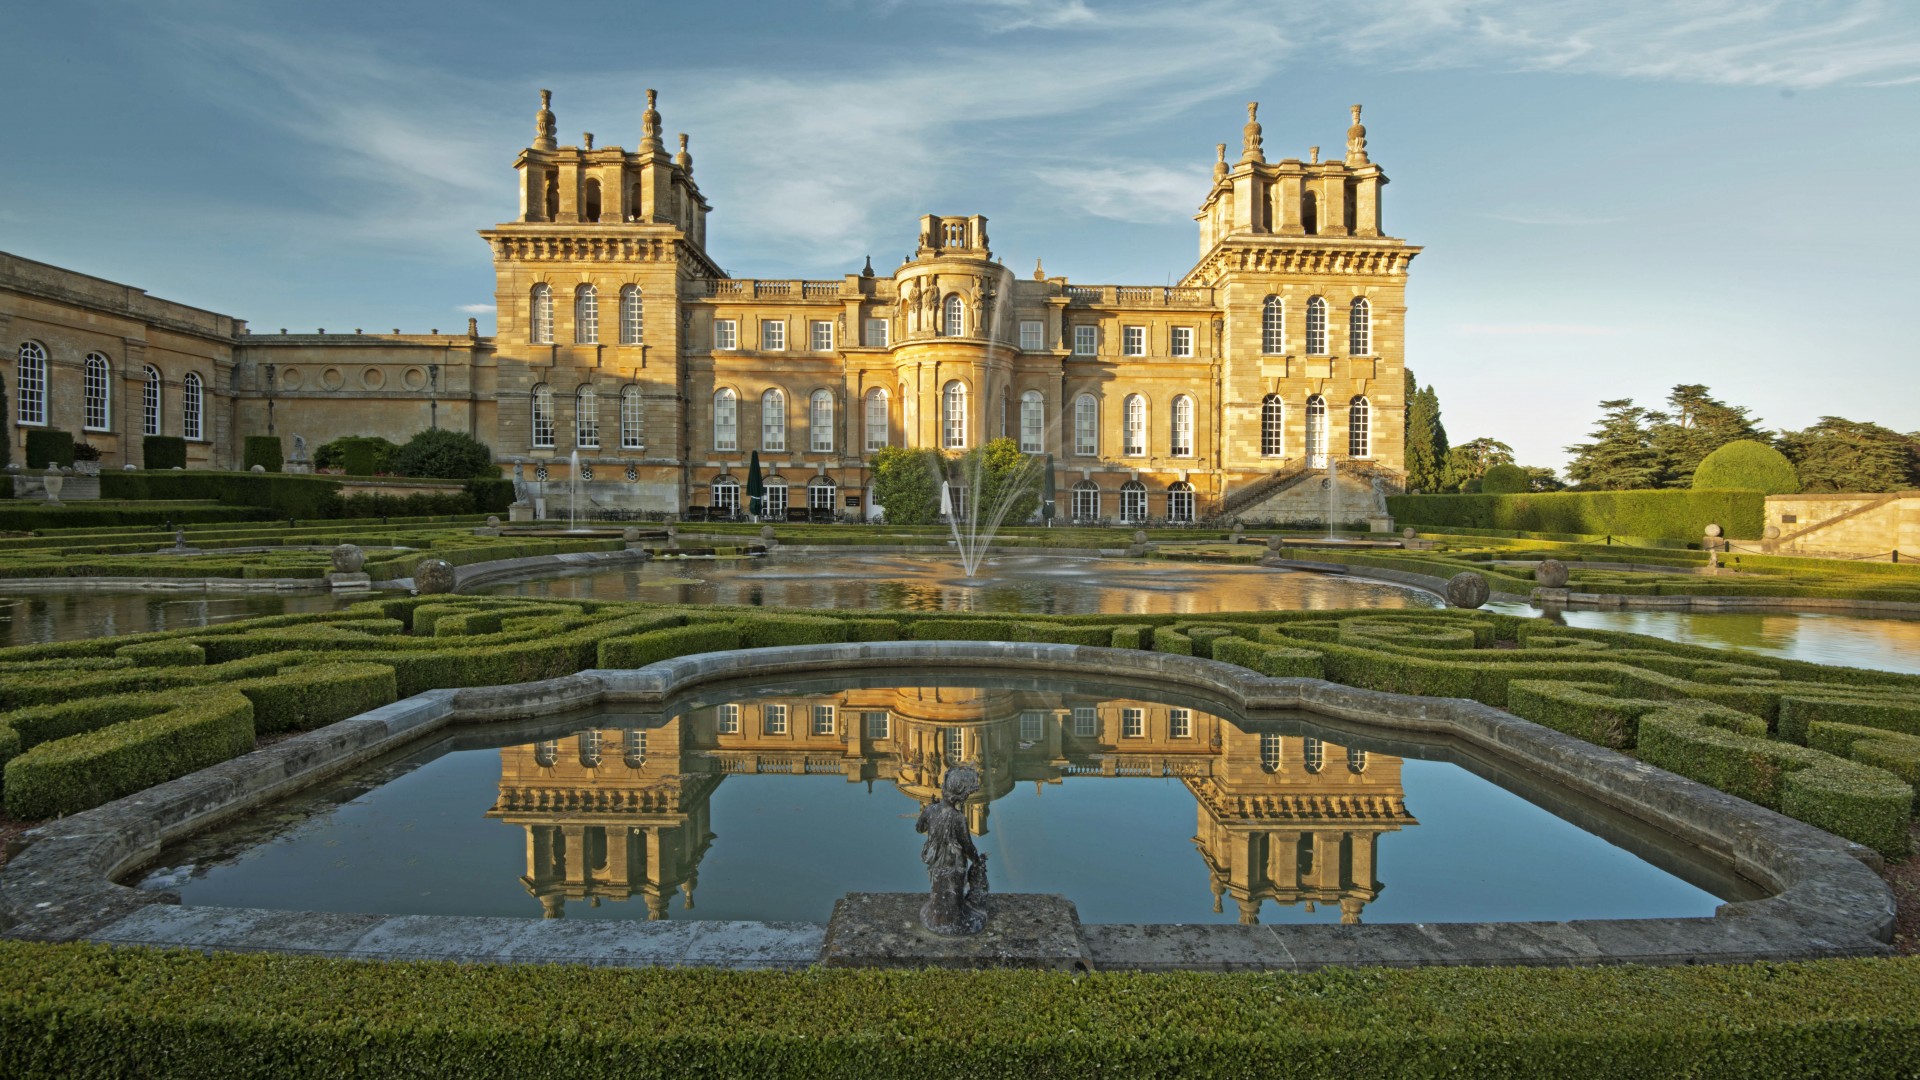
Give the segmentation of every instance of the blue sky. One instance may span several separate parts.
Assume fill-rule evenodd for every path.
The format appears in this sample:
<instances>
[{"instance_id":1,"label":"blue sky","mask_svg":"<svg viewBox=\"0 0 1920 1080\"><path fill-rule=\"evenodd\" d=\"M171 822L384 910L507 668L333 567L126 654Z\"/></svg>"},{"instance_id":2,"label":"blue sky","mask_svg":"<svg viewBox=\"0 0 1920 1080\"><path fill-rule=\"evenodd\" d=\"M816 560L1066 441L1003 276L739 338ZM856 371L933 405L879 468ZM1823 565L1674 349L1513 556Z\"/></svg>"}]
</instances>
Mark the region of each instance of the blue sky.
<instances>
[{"instance_id":1,"label":"blue sky","mask_svg":"<svg viewBox=\"0 0 1920 1080\"><path fill-rule=\"evenodd\" d=\"M1411 273L1408 363L1438 390L1454 441L1487 434L1514 444L1524 462L1559 466L1610 397L1657 402L1675 382L1702 382L1775 427L1803 427L1826 413L1920 430L1920 351L1914 344L1920 214L1920 5L1903 0L1507 2L1500 0L1191 0L1183 4L1026 0L556 5L63 0L0 12L15 103L0 128L0 248L246 318L257 329L452 329L473 312L491 329L492 272L477 230L514 214L513 156L532 139L538 88L552 88L563 142L634 145L647 87L658 88L666 131L691 133L696 176L711 203L710 252L738 276L821 277L900 262L922 213L985 213L1000 257L1088 283L1165 283L1190 267L1215 142L1237 144L1246 101L1260 100L1268 158L1339 152L1349 103L1365 103L1371 154L1393 179L1384 203L1388 231L1426 247Z\"/></svg>"}]
</instances>

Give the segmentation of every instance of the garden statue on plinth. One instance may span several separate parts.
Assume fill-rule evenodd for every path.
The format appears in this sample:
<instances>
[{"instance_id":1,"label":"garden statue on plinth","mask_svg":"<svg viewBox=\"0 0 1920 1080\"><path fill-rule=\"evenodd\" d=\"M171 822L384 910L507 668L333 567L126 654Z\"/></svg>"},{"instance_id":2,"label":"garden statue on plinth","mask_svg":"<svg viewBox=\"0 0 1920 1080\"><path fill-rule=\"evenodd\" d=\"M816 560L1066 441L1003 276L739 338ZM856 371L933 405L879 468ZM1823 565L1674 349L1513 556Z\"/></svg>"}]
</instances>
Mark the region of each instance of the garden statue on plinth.
<instances>
[{"instance_id":1,"label":"garden statue on plinth","mask_svg":"<svg viewBox=\"0 0 1920 1080\"><path fill-rule=\"evenodd\" d=\"M936 934L955 936L977 934L986 926L988 891L985 856L977 851L969 831L964 806L966 800L980 789L980 778L974 767L961 765L947 771L939 797L922 811L916 823L916 831L928 835L921 852L930 878L930 896L921 909L921 924Z\"/></svg>"}]
</instances>

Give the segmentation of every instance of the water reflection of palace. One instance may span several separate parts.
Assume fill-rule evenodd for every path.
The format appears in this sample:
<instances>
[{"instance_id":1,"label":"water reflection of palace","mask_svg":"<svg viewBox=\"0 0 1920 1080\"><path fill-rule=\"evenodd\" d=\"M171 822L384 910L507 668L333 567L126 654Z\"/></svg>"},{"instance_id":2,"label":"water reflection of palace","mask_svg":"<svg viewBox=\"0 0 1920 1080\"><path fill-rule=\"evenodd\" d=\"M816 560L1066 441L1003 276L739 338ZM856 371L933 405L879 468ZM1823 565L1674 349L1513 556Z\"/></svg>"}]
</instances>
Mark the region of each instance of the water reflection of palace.
<instances>
[{"instance_id":1,"label":"water reflection of palace","mask_svg":"<svg viewBox=\"0 0 1920 1080\"><path fill-rule=\"evenodd\" d=\"M1023 781L1041 785L1095 777L1177 777L1195 797L1198 821L1195 839L1219 912L1230 897L1242 923L1256 923L1261 903L1339 905L1342 922L1355 923L1383 886L1375 877L1379 834L1417 824L1405 807L1400 760L1301 736L1248 732L1210 713L1148 701L971 688L886 688L755 700L694 709L653 728L591 728L568 738L503 749L499 799L488 815L523 827L527 832L525 885L551 918L563 917L567 900L642 899L651 919L664 918L676 891L692 909L699 862L710 844L709 799L724 777L739 774L839 775L849 782L889 782L924 804L933 800L947 769L965 761L980 769L983 790L968 808L972 830L987 833L990 802Z\"/></svg>"}]
</instances>

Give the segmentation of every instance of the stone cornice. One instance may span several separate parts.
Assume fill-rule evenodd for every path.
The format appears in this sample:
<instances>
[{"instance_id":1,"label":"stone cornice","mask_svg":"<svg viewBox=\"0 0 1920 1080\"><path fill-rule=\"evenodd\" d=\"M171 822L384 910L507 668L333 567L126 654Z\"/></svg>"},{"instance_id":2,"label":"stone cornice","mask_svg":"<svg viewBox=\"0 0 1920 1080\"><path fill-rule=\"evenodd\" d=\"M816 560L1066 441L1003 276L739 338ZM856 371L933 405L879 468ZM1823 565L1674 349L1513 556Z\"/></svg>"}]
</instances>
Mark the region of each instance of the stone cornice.
<instances>
[{"instance_id":1,"label":"stone cornice","mask_svg":"<svg viewBox=\"0 0 1920 1080\"><path fill-rule=\"evenodd\" d=\"M1181 287L1214 286L1229 273L1281 273L1305 275L1403 276L1421 248L1396 242L1344 241L1318 243L1276 238L1253 242L1231 238L1215 246L1180 280Z\"/></svg>"},{"instance_id":2,"label":"stone cornice","mask_svg":"<svg viewBox=\"0 0 1920 1080\"><path fill-rule=\"evenodd\" d=\"M725 278L725 273L702 250L680 237L609 231L603 226L577 231L563 231L483 230L479 233L492 247L496 260L524 262L654 262L679 264L690 277Z\"/></svg>"}]
</instances>

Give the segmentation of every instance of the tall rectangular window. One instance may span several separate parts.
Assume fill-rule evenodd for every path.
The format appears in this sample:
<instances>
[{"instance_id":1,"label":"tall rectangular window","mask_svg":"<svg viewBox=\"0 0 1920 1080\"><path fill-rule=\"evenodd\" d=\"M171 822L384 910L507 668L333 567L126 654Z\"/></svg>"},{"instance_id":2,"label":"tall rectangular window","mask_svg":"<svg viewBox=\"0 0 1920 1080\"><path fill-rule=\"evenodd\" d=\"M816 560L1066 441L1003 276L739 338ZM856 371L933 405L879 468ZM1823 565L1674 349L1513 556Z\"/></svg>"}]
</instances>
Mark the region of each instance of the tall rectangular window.
<instances>
[{"instance_id":1,"label":"tall rectangular window","mask_svg":"<svg viewBox=\"0 0 1920 1080\"><path fill-rule=\"evenodd\" d=\"M158 435L162 433L161 426L162 404L161 377L156 369L150 366L144 369L144 377L142 399L143 425L143 435Z\"/></svg>"},{"instance_id":2,"label":"tall rectangular window","mask_svg":"<svg viewBox=\"0 0 1920 1080\"><path fill-rule=\"evenodd\" d=\"M1127 708L1122 710L1122 736L1128 738L1144 738L1144 710L1139 708Z\"/></svg>"},{"instance_id":3,"label":"tall rectangular window","mask_svg":"<svg viewBox=\"0 0 1920 1080\"><path fill-rule=\"evenodd\" d=\"M643 449L642 428L644 403L639 387L630 386L623 389L620 401L620 439L622 449Z\"/></svg>"},{"instance_id":4,"label":"tall rectangular window","mask_svg":"<svg viewBox=\"0 0 1920 1080\"><path fill-rule=\"evenodd\" d=\"M1019 347L1024 351L1040 351L1044 349L1044 325L1041 321L1033 320L1025 320L1020 323L1020 332Z\"/></svg>"},{"instance_id":5,"label":"tall rectangular window","mask_svg":"<svg viewBox=\"0 0 1920 1080\"><path fill-rule=\"evenodd\" d=\"M1142 456L1146 455L1147 429L1147 416L1145 398L1140 395L1129 395L1124 402L1123 443L1123 455L1128 456Z\"/></svg>"},{"instance_id":6,"label":"tall rectangular window","mask_svg":"<svg viewBox=\"0 0 1920 1080\"><path fill-rule=\"evenodd\" d=\"M1123 328L1123 355L1139 357L1146 355L1146 328L1142 326L1128 326Z\"/></svg>"},{"instance_id":7,"label":"tall rectangular window","mask_svg":"<svg viewBox=\"0 0 1920 1080\"><path fill-rule=\"evenodd\" d=\"M888 399L884 390L876 388L867 392L864 425L866 450L873 451L884 448L888 445L889 437Z\"/></svg>"},{"instance_id":8,"label":"tall rectangular window","mask_svg":"<svg viewBox=\"0 0 1920 1080\"><path fill-rule=\"evenodd\" d=\"M788 731L788 707L784 704L768 704L763 706L763 735L786 735Z\"/></svg>"},{"instance_id":9,"label":"tall rectangular window","mask_svg":"<svg viewBox=\"0 0 1920 1080\"><path fill-rule=\"evenodd\" d=\"M19 348L16 381L18 400L17 422L24 425L43 425L47 423L46 389L47 385L47 354L43 346L35 342L27 342Z\"/></svg>"},{"instance_id":10,"label":"tall rectangular window","mask_svg":"<svg viewBox=\"0 0 1920 1080\"><path fill-rule=\"evenodd\" d=\"M735 735L740 734L740 718L741 712L739 704L723 704L718 707L716 717L716 729L718 734Z\"/></svg>"},{"instance_id":11,"label":"tall rectangular window","mask_svg":"<svg viewBox=\"0 0 1920 1080\"><path fill-rule=\"evenodd\" d=\"M738 398L731 389L722 389L713 396L713 421L714 450L729 451L738 450Z\"/></svg>"},{"instance_id":12,"label":"tall rectangular window","mask_svg":"<svg viewBox=\"0 0 1920 1080\"><path fill-rule=\"evenodd\" d=\"M530 434L533 448L551 448L555 446L556 431L553 392L548 384L540 384L533 389L530 400L531 410Z\"/></svg>"},{"instance_id":13,"label":"tall rectangular window","mask_svg":"<svg viewBox=\"0 0 1920 1080\"><path fill-rule=\"evenodd\" d=\"M581 387L576 396L576 445L582 448L599 448L599 437L597 395L592 386Z\"/></svg>"},{"instance_id":14,"label":"tall rectangular window","mask_svg":"<svg viewBox=\"0 0 1920 1080\"><path fill-rule=\"evenodd\" d=\"M761 324L761 351L784 351L786 347L785 336L786 326L784 320L763 320Z\"/></svg>"},{"instance_id":15,"label":"tall rectangular window","mask_svg":"<svg viewBox=\"0 0 1920 1080\"><path fill-rule=\"evenodd\" d=\"M831 705L815 705L812 709L812 734L816 736L826 736L835 734L835 707Z\"/></svg>"},{"instance_id":16,"label":"tall rectangular window","mask_svg":"<svg viewBox=\"0 0 1920 1080\"><path fill-rule=\"evenodd\" d=\"M1023 453L1038 454L1044 450L1044 400L1040 391L1028 391L1022 394L1020 406L1020 448Z\"/></svg>"},{"instance_id":17,"label":"tall rectangular window","mask_svg":"<svg viewBox=\"0 0 1920 1080\"><path fill-rule=\"evenodd\" d=\"M886 318L869 318L865 320L865 333L864 344L868 347L882 348L887 347L889 340L889 324Z\"/></svg>"},{"instance_id":18,"label":"tall rectangular window","mask_svg":"<svg viewBox=\"0 0 1920 1080\"><path fill-rule=\"evenodd\" d=\"M810 449L817 453L832 452L834 445L834 416L832 393L823 389L815 392L810 398L809 417L809 431Z\"/></svg>"},{"instance_id":19,"label":"tall rectangular window","mask_svg":"<svg viewBox=\"0 0 1920 1080\"><path fill-rule=\"evenodd\" d=\"M812 352L829 352L833 350L833 323L829 321L811 321L810 326L810 346Z\"/></svg>"},{"instance_id":20,"label":"tall rectangular window","mask_svg":"<svg viewBox=\"0 0 1920 1080\"><path fill-rule=\"evenodd\" d=\"M731 319L717 319L714 323L714 350L731 350L738 349L737 338L737 320Z\"/></svg>"},{"instance_id":21,"label":"tall rectangular window","mask_svg":"<svg viewBox=\"0 0 1920 1080\"><path fill-rule=\"evenodd\" d=\"M1098 326L1086 325L1076 325L1073 329L1073 356L1091 356L1096 355L1098 336Z\"/></svg>"},{"instance_id":22,"label":"tall rectangular window","mask_svg":"<svg viewBox=\"0 0 1920 1080\"><path fill-rule=\"evenodd\" d=\"M1174 708L1169 710L1169 733L1172 738L1190 738L1192 734L1192 726L1191 711L1183 708Z\"/></svg>"},{"instance_id":23,"label":"tall rectangular window","mask_svg":"<svg viewBox=\"0 0 1920 1080\"><path fill-rule=\"evenodd\" d=\"M1193 455L1193 399L1186 395L1178 395L1174 400L1173 404L1170 452L1175 457L1188 457Z\"/></svg>"},{"instance_id":24,"label":"tall rectangular window","mask_svg":"<svg viewBox=\"0 0 1920 1080\"><path fill-rule=\"evenodd\" d=\"M862 713L866 739L874 740L884 740L890 738L890 714L885 711L867 711Z\"/></svg>"},{"instance_id":25,"label":"tall rectangular window","mask_svg":"<svg viewBox=\"0 0 1920 1080\"><path fill-rule=\"evenodd\" d=\"M1171 331L1171 345L1170 352L1173 357L1188 358L1193 357L1193 329L1189 327L1174 327Z\"/></svg>"},{"instance_id":26,"label":"tall rectangular window","mask_svg":"<svg viewBox=\"0 0 1920 1080\"><path fill-rule=\"evenodd\" d=\"M108 361L102 354L92 353L86 357L84 368L84 428L88 430L107 430L109 426L109 380L110 366Z\"/></svg>"},{"instance_id":27,"label":"tall rectangular window","mask_svg":"<svg viewBox=\"0 0 1920 1080\"><path fill-rule=\"evenodd\" d=\"M191 372L183 378L183 437L189 440L199 440L203 438L203 384L199 375Z\"/></svg>"},{"instance_id":28,"label":"tall rectangular window","mask_svg":"<svg viewBox=\"0 0 1920 1080\"><path fill-rule=\"evenodd\" d=\"M1020 740L1024 743L1035 743L1044 736L1044 714L1038 710L1025 710L1020 715Z\"/></svg>"},{"instance_id":29,"label":"tall rectangular window","mask_svg":"<svg viewBox=\"0 0 1920 1080\"><path fill-rule=\"evenodd\" d=\"M1074 415L1074 453L1078 456L1096 456L1098 452L1098 403L1091 395L1081 395L1075 400Z\"/></svg>"},{"instance_id":30,"label":"tall rectangular window","mask_svg":"<svg viewBox=\"0 0 1920 1080\"><path fill-rule=\"evenodd\" d=\"M1098 721L1096 709L1091 706L1077 706L1072 709L1073 733L1076 737L1087 738L1095 737L1098 733Z\"/></svg>"}]
</instances>

